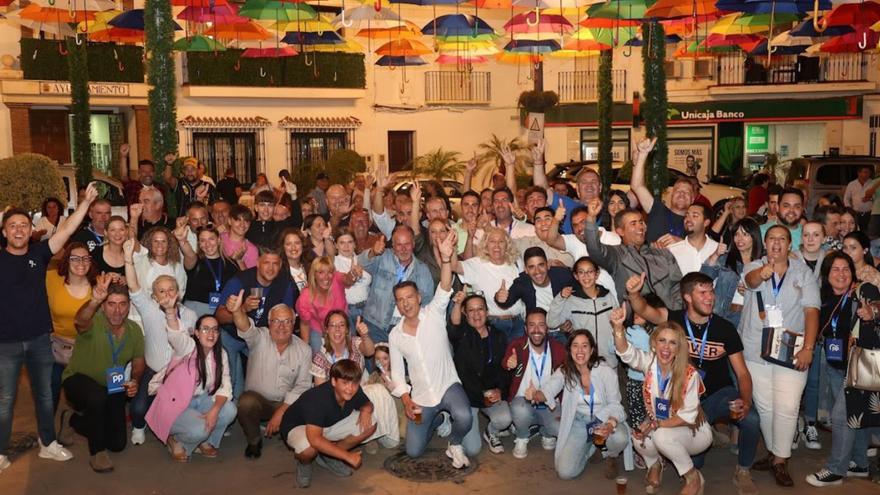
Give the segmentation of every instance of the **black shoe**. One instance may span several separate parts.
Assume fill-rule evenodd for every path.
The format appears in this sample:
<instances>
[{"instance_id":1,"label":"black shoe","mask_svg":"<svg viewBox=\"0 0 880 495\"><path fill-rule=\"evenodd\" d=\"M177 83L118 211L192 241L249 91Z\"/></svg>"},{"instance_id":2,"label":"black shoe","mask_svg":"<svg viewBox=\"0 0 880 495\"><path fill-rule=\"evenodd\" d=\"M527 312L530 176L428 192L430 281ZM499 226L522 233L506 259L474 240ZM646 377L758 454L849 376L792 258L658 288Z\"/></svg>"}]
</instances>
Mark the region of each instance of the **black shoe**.
<instances>
[{"instance_id":1,"label":"black shoe","mask_svg":"<svg viewBox=\"0 0 880 495\"><path fill-rule=\"evenodd\" d=\"M773 455L768 453L766 457L754 463L751 470L758 471L771 471L772 465Z\"/></svg>"},{"instance_id":2,"label":"black shoe","mask_svg":"<svg viewBox=\"0 0 880 495\"><path fill-rule=\"evenodd\" d=\"M262 442L261 440L256 444L248 444L245 450L245 457L252 459L257 459L261 457Z\"/></svg>"}]
</instances>

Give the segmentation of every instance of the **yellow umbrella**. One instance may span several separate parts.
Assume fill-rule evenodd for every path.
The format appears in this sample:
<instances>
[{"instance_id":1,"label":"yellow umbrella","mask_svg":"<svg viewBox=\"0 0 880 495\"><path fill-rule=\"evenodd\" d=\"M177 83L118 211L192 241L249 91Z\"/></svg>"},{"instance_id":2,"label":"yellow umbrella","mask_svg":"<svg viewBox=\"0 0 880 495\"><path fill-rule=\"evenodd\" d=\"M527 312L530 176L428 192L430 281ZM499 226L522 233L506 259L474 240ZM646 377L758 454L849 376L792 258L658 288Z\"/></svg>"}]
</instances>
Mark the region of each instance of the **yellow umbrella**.
<instances>
[{"instance_id":1,"label":"yellow umbrella","mask_svg":"<svg viewBox=\"0 0 880 495\"><path fill-rule=\"evenodd\" d=\"M319 52L332 52L355 53L363 53L365 48L354 40L346 40L345 43L340 44L320 45L314 45L310 51Z\"/></svg>"},{"instance_id":2,"label":"yellow umbrella","mask_svg":"<svg viewBox=\"0 0 880 495\"><path fill-rule=\"evenodd\" d=\"M741 14L736 13L726 15L717 20L713 26L709 30L709 34L731 35L754 34L762 33L769 30L769 26L765 25L741 25L735 23Z\"/></svg>"},{"instance_id":3,"label":"yellow umbrella","mask_svg":"<svg viewBox=\"0 0 880 495\"><path fill-rule=\"evenodd\" d=\"M876 22L878 23L873 24L870 28L871 30L880 32L880 21Z\"/></svg>"},{"instance_id":4,"label":"yellow umbrella","mask_svg":"<svg viewBox=\"0 0 880 495\"><path fill-rule=\"evenodd\" d=\"M110 28L114 27L108 24L110 20L122 13L122 11L116 10L110 10L95 13L94 20L80 22L77 26L77 30L84 33L86 32L93 33L110 29Z\"/></svg>"},{"instance_id":5,"label":"yellow umbrella","mask_svg":"<svg viewBox=\"0 0 880 495\"><path fill-rule=\"evenodd\" d=\"M321 33L329 31L335 31L335 29L331 23L323 17L319 16L316 20L286 21L280 21L271 25L270 27L279 31L285 32L289 31L304 32L310 32Z\"/></svg>"},{"instance_id":6,"label":"yellow umbrella","mask_svg":"<svg viewBox=\"0 0 880 495\"><path fill-rule=\"evenodd\" d=\"M597 57L601 54L601 50L575 50L564 49L549 53L550 58L567 59L572 58L593 57Z\"/></svg>"},{"instance_id":7,"label":"yellow umbrella","mask_svg":"<svg viewBox=\"0 0 880 495\"><path fill-rule=\"evenodd\" d=\"M378 55L386 55L396 57L410 57L423 55L433 53L433 50L422 43L414 39L408 40L396 40L385 44L376 49L375 53Z\"/></svg>"},{"instance_id":8,"label":"yellow umbrella","mask_svg":"<svg viewBox=\"0 0 880 495\"><path fill-rule=\"evenodd\" d=\"M362 29L357 32L355 36L373 39L393 39L397 38L404 39L416 38L422 36L421 30L416 24L406 20L404 25L399 27L371 27L366 29Z\"/></svg>"}]
</instances>

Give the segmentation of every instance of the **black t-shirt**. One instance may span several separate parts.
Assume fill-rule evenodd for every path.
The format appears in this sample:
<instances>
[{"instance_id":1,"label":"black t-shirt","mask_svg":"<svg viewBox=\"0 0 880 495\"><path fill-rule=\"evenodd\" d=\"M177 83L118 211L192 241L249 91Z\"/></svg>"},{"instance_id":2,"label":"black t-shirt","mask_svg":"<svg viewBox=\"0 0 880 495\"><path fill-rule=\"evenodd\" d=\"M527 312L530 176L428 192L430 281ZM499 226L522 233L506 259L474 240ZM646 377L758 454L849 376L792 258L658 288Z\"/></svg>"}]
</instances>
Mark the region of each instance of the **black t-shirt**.
<instances>
[{"instance_id":1,"label":"black t-shirt","mask_svg":"<svg viewBox=\"0 0 880 495\"><path fill-rule=\"evenodd\" d=\"M78 229L70 239L70 242L81 242L87 246L90 254L94 255L97 249L102 246L105 241L105 236L98 233L91 229L91 225L83 225Z\"/></svg>"},{"instance_id":2,"label":"black t-shirt","mask_svg":"<svg viewBox=\"0 0 880 495\"><path fill-rule=\"evenodd\" d=\"M298 426L311 425L327 428L341 421L370 402L360 387L352 399L341 406L337 402L332 382L328 381L303 393L285 412L282 418L280 429L282 437L286 439L290 431Z\"/></svg>"},{"instance_id":3,"label":"black t-shirt","mask_svg":"<svg viewBox=\"0 0 880 495\"><path fill-rule=\"evenodd\" d=\"M690 363L696 367L705 371L704 383L706 390L704 398L709 396L725 387L734 385L730 371L729 356L743 351L743 345L735 326L721 316L713 314L708 323L708 330L702 364L700 362L700 350L702 343L703 334L706 329L706 324L698 325L690 321L691 329L694 335L693 340L688 333L684 310L669 311L668 319L680 324L684 329L690 343Z\"/></svg>"},{"instance_id":4,"label":"black t-shirt","mask_svg":"<svg viewBox=\"0 0 880 495\"><path fill-rule=\"evenodd\" d=\"M12 343L29 341L52 331L52 326L46 288L46 270L52 254L47 240L30 244L25 255L14 255L5 250L0 251L0 314L4 320L0 328L0 343Z\"/></svg>"},{"instance_id":5,"label":"black t-shirt","mask_svg":"<svg viewBox=\"0 0 880 495\"><path fill-rule=\"evenodd\" d=\"M246 234L246 239L259 247L274 248L277 246L278 240L277 238L283 226L281 222L277 222L273 220L263 221L255 219L251 224Z\"/></svg>"},{"instance_id":6,"label":"black t-shirt","mask_svg":"<svg viewBox=\"0 0 880 495\"><path fill-rule=\"evenodd\" d=\"M213 260L204 258L200 259L192 269L186 271L187 275L186 300L205 303L209 303L209 294L212 292L221 292L226 283L239 272L239 268L236 262L221 257ZM220 284L218 290L216 284L216 278L220 278ZM222 303L226 303L223 299Z\"/></svg>"},{"instance_id":7,"label":"black t-shirt","mask_svg":"<svg viewBox=\"0 0 880 495\"><path fill-rule=\"evenodd\" d=\"M99 273L117 273L123 276L125 275L125 266L114 267L108 264L104 258L104 245L92 252L92 261L96 266Z\"/></svg>"},{"instance_id":8,"label":"black t-shirt","mask_svg":"<svg viewBox=\"0 0 880 495\"><path fill-rule=\"evenodd\" d=\"M671 234L680 238L685 238L684 227L684 217L674 213L661 201L655 200L650 213L648 214L646 238L646 243L652 243L661 237L666 234Z\"/></svg>"},{"instance_id":9,"label":"black t-shirt","mask_svg":"<svg viewBox=\"0 0 880 495\"><path fill-rule=\"evenodd\" d=\"M237 204L239 200L235 190L241 186L240 182L235 177L227 177L217 182L217 192L218 196L231 204Z\"/></svg>"},{"instance_id":10,"label":"black t-shirt","mask_svg":"<svg viewBox=\"0 0 880 495\"><path fill-rule=\"evenodd\" d=\"M139 241L142 241L144 236L151 228L159 226L164 227L172 231L176 228L176 221L168 215L164 214L155 222L148 222L142 217L138 218L137 230L137 234Z\"/></svg>"}]
</instances>

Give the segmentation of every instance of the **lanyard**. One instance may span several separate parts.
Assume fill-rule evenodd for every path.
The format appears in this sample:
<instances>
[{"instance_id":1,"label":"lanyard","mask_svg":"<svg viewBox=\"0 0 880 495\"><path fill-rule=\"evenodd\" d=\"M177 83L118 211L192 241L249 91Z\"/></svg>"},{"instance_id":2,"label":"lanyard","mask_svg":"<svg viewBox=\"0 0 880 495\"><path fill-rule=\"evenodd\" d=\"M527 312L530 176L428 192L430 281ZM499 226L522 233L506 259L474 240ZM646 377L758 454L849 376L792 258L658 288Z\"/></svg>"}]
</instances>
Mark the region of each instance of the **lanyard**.
<instances>
[{"instance_id":1,"label":"lanyard","mask_svg":"<svg viewBox=\"0 0 880 495\"><path fill-rule=\"evenodd\" d=\"M400 283L406 279L407 268L400 264L400 263L395 256L394 260L396 268L396 283Z\"/></svg>"},{"instance_id":2,"label":"lanyard","mask_svg":"<svg viewBox=\"0 0 880 495\"><path fill-rule=\"evenodd\" d=\"M666 398L666 390L669 382L671 378L671 373L665 377L662 377L659 363L656 363L656 375L658 383L658 387L661 397Z\"/></svg>"},{"instance_id":3,"label":"lanyard","mask_svg":"<svg viewBox=\"0 0 880 495\"><path fill-rule=\"evenodd\" d=\"M118 347L114 347L113 338L112 334L108 329L107 335L110 346L112 357L113 365L117 367L117 361L120 354L126 342L127 338L127 334L123 335L122 341L120 343Z\"/></svg>"},{"instance_id":4,"label":"lanyard","mask_svg":"<svg viewBox=\"0 0 880 495\"><path fill-rule=\"evenodd\" d=\"M589 405L590 409L590 419L594 418L594 405L595 401L594 400L595 390L591 379L591 383L589 389L589 402L587 402L586 394L582 394L584 401Z\"/></svg>"},{"instance_id":5,"label":"lanyard","mask_svg":"<svg viewBox=\"0 0 880 495\"><path fill-rule=\"evenodd\" d=\"M781 290L784 281L787 274L787 269L786 272L779 280L778 285L776 282L775 271L771 276L772 289L774 300L778 298L778 295Z\"/></svg>"},{"instance_id":6,"label":"lanyard","mask_svg":"<svg viewBox=\"0 0 880 495\"><path fill-rule=\"evenodd\" d=\"M103 236L99 234L94 230L93 229L91 225L87 227L87 229L93 236L99 245L104 243L103 242L104 236Z\"/></svg>"},{"instance_id":7,"label":"lanyard","mask_svg":"<svg viewBox=\"0 0 880 495\"><path fill-rule=\"evenodd\" d=\"M699 355L699 368L701 368L704 360L704 353L707 341L708 333L711 322L711 316L710 316L703 333L700 346ZM696 339L692 329L691 323L689 319L685 313L685 321L687 330L691 341L696 342Z\"/></svg>"},{"instance_id":8,"label":"lanyard","mask_svg":"<svg viewBox=\"0 0 880 495\"><path fill-rule=\"evenodd\" d=\"M331 361L332 359L332 364L336 364L337 360L335 353L331 351L330 355ZM344 354L341 359L349 359L349 351L347 347Z\"/></svg>"},{"instance_id":9,"label":"lanyard","mask_svg":"<svg viewBox=\"0 0 880 495\"><path fill-rule=\"evenodd\" d=\"M545 344L545 348L542 357L540 366L538 366L533 353L530 348L530 360L534 369L539 384L540 386L541 382L547 355L549 352L549 342Z\"/></svg>"},{"instance_id":10,"label":"lanyard","mask_svg":"<svg viewBox=\"0 0 880 495\"><path fill-rule=\"evenodd\" d=\"M837 330L839 318L841 313L844 309L847 303L849 295L848 291L845 296L841 300L839 305L832 315L830 323L832 328L833 338L837 338Z\"/></svg>"},{"instance_id":11,"label":"lanyard","mask_svg":"<svg viewBox=\"0 0 880 495\"><path fill-rule=\"evenodd\" d=\"M215 272L211 262L208 258L205 258L205 262L209 269L211 273L214 280L215 286L215 291L219 292L221 288L223 272L223 262L222 258L218 258L218 272Z\"/></svg>"},{"instance_id":12,"label":"lanyard","mask_svg":"<svg viewBox=\"0 0 880 495\"><path fill-rule=\"evenodd\" d=\"M493 361L493 347L491 331L487 331L488 347L488 359L486 360L486 364L491 364Z\"/></svg>"},{"instance_id":13,"label":"lanyard","mask_svg":"<svg viewBox=\"0 0 880 495\"><path fill-rule=\"evenodd\" d=\"M667 208L667 217L668 227L669 233L678 237L684 237L684 231L683 226L679 229L678 224L675 220L673 212Z\"/></svg>"}]
</instances>

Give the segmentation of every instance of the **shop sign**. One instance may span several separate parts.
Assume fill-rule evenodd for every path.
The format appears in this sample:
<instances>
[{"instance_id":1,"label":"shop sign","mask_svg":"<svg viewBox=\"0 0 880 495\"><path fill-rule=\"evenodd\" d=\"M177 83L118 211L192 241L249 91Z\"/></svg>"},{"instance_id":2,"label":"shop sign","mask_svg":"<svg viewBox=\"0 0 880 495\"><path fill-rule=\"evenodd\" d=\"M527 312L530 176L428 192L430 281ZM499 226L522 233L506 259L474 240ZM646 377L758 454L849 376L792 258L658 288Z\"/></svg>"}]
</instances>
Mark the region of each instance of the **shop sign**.
<instances>
[{"instance_id":1,"label":"shop sign","mask_svg":"<svg viewBox=\"0 0 880 495\"><path fill-rule=\"evenodd\" d=\"M103 96L124 97L129 96L129 85L120 83L89 83L89 92L90 96ZM44 81L40 83L40 95L71 95L71 86L69 82L57 81Z\"/></svg>"},{"instance_id":2,"label":"shop sign","mask_svg":"<svg viewBox=\"0 0 880 495\"><path fill-rule=\"evenodd\" d=\"M710 142L682 142L668 141L668 166L691 176L704 178L707 174L707 168L711 161L712 146Z\"/></svg>"},{"instance_id":3,"label":"shop sign","mask_svg":"<svg viewBox=\"0 0 880 495\"><path fill-rule=\"evenodd\" d=\"M769 125L746 125L746 149L748 153L765 153L769 151Z\"/></svg>"},{"instance_id":4,"label":"shop sign","mask_svg":"<svg viewBox=\"0 0 880 495\"><path fill-rule=\"evenodd\" d=\"M628 144L622 144L614 143L612 146L612 160L615 161L625 162L629 157L629 148ZM585 142L583 148L584 160L598 160L598 148L596 142Z\"/></svg>"}]
</instances>

